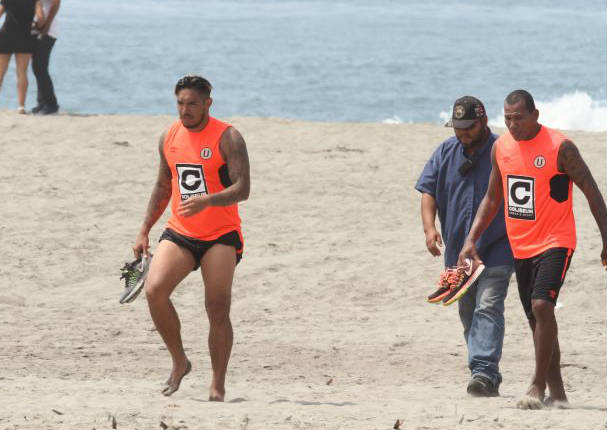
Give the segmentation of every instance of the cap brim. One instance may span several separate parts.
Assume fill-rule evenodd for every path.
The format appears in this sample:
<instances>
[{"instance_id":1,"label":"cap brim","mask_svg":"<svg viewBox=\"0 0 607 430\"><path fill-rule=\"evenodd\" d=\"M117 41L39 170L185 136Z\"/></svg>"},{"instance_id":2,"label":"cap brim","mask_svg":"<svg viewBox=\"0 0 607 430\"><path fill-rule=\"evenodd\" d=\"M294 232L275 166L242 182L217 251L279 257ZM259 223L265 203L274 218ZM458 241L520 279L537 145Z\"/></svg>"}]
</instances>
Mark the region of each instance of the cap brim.
<instances>
[{"instance_id":1,"label":"cap brim","mask_svg":"<svg viewBox=\"0 0 607 430\"><path fill-rule=\"evenodd\" d=\"M456 120L450 119L445 125L445 127L462 128L460 129L468 128L473 125L481 119Z\"/></svg>"}]
</instances>

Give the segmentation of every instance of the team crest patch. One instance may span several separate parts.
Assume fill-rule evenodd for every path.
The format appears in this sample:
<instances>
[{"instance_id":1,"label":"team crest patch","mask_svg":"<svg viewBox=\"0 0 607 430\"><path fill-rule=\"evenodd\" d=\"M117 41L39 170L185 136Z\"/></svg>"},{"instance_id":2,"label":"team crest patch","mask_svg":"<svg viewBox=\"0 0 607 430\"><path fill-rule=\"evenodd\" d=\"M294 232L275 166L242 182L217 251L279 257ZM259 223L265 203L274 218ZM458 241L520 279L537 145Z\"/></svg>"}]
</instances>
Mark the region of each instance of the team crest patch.
<instances>
[{"instance_id":1,"label":"team crest patch","mask_svg":"<svg viewBox=\"0 0 607 430\"><path fill-rule=\"evenodd\" d=\"M201 158L206 160L211 158L212 156L212 151L210 148L206 147L202 149L200 154Z\"/></svg>"},{"instance_id":2,"label":"team crest patch","mask_svg":"<svg viewBox=\"0 0 607 430\"><path fill-rule=\"evenodd\" d=\"M539 168L543 168L545 166L546 162L545 158L541 155L538 155L534 160L534 166L539 169Z\"/></svg>"},{"instance_id":3,"label":"team crest patch","mask_svg":"<svg viewBox=\"0 0 607 430\"><path fill-rule=\"evenodd\" d=\"M464 116L466 112L465 107L462 105L458 105L454 107L453 117L456 119L462 119Z\"/></svg>"},{"instance_id":4,"label":"team crest patch","mask_svg":"<svg viewBox=\"0 0 607 430\"><path fill-rule=\"evenodd\" d=\"M535 220L535 178L522 176L507 175L507 185L508 197L507 201L508 209L508 217L525 220Z\"/></svg>"}]
</instances>

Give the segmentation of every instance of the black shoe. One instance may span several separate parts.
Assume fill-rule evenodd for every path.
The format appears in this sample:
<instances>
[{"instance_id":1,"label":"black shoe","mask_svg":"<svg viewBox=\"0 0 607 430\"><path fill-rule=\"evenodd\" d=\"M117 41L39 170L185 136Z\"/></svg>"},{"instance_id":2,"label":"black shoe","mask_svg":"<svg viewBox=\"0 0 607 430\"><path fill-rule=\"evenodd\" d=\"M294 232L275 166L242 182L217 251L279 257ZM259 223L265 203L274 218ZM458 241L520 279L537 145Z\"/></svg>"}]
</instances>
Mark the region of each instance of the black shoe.
<instances>
[{"instance_id":1,"label":"black shoe","mask_svg":"<svg viewBox=\"0 0 607 430\"><path fill-rule=\"evenodd\" d=\"M44 107L43 105L38 105L31 109L31 111L34 115L35 114L41 111Z\"/></svg>"},{"instance_id":2,"label":"black shoe","mask_svg":"<svg viewBox=\"0 0 607 430\"><path fill-rule=\"evenodd\" d=\"M499 383L495 384L488 378L482 375L478 374L473 375L467 387L467 391L470 395L478 397L494 397L499 396Z\"/></svg>"},{"instance_id":3,"label":"black shoe","mask_svg":"<svg viewBox=\"0 0 607 430\"><path fill-rule=\"evenodd\" d=\"M59 106L52 106L44 105L37 113L37 114L42 115L48 115L55 114L58 112L59 108Z\"/></svg>"}]
</instances>

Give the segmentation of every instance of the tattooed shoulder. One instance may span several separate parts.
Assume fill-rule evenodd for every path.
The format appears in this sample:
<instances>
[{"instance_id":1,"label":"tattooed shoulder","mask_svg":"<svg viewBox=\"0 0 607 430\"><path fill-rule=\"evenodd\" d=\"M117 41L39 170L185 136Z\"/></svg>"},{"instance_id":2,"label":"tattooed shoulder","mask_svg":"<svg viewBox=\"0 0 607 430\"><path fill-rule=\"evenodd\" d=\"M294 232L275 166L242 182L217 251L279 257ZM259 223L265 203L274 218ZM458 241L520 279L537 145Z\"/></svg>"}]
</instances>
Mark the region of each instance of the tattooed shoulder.
<instances>
[{"instance_id":1,"label":"tattooed shoulder","mask_svg":"<svg viewBox=\"0 0 607 430\"><path fill-rule=\"evenodd\" d=\"M590 172L577 147L571 140L564 140L560 145L557 162L559 171L566 173L579 187L583 187L589 176Z\"/></svg>"}]
</instances>

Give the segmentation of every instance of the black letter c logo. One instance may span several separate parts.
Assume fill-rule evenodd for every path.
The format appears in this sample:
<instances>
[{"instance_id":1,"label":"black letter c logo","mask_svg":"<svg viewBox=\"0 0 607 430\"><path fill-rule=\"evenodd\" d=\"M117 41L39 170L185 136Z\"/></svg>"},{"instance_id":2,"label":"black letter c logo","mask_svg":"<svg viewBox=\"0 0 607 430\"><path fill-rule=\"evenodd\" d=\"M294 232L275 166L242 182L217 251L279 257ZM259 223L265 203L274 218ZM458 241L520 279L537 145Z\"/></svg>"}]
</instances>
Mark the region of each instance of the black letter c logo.
<instances>
[{"instance_id":1,"label":"black letter c logo","mask_svg":"<svg viewBox=\"0 0 607 430\"><path fill-rule=\"evenodd\" d=\"M517 205L525 205L530 199L531 184L528 182L516 182L511 186L510 193L511 198ZM516 191L521 187L524 191L524 197L518 198Z\"/></svg>"},{"instance_id":2,"label":"black letter c logo","mask_svg":"<svg viewBox=\"0 0 607 430\"><path fill-rule=\"evenodd\" d=\"M185 170L182 174L181 183L182 187L189 191L194 191L198 189L201 185L200 172L193 170Z\"/></svg>"}]
</instances>

